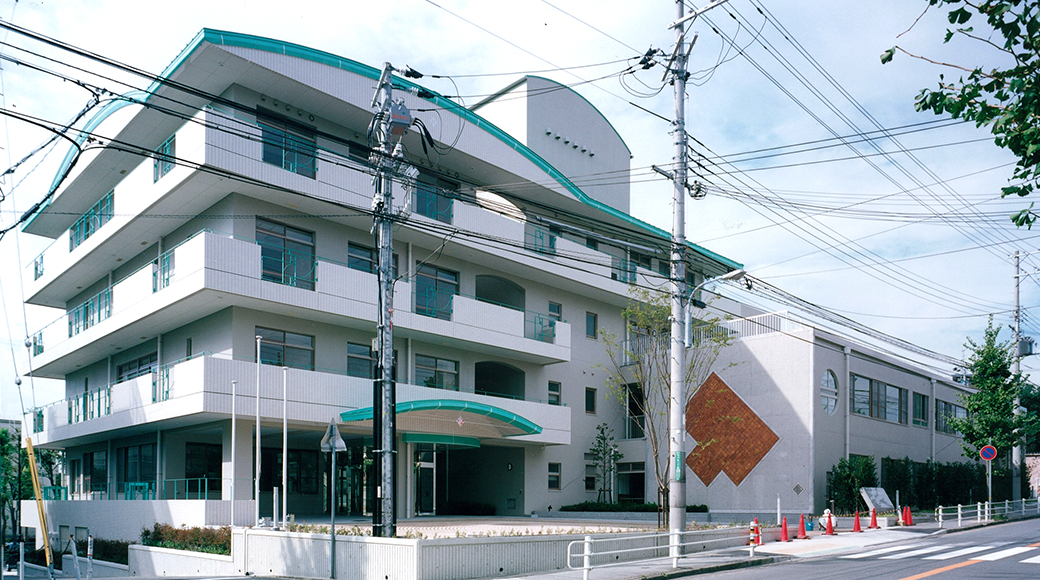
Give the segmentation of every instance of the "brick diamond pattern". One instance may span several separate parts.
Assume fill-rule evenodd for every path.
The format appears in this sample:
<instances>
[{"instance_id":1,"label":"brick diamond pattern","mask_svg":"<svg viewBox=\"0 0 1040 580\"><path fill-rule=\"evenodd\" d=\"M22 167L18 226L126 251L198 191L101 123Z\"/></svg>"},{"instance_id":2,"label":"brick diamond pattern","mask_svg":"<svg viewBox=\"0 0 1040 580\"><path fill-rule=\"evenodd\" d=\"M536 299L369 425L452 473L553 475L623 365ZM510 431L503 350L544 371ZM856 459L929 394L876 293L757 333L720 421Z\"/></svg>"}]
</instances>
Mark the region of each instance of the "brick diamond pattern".
<instances>
[{"instance_id":1,"label":"brick diamond pattern","mask_svg":"<svg viewBox=\"0 0 1040 580\"><path fill-rule=\"evenodd\" d=\"M712 373L689 402L686 411L687 432L697 441L697 445L686 458L686 464L706 486L710 485L720 472L724 472L738 486L743 481L780 439L766 424L717 374Z\"/></svg>"}]
</instances>

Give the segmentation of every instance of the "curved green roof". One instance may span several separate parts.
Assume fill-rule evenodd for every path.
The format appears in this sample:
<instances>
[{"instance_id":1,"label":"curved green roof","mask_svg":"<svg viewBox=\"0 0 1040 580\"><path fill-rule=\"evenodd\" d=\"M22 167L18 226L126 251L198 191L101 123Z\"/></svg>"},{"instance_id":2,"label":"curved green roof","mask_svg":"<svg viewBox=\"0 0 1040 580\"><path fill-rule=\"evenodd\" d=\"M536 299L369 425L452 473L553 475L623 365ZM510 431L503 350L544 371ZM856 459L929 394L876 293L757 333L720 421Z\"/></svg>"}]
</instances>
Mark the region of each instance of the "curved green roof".
<instances>
[{"instance_id":1,"label":"curved green roof","mask_svg":"<svg viewBox=\"0 0 1040 580\"><path fill-rule=\"evenodd\" d=\"M323 51L296 44L253 35L203 28L161 74L161 78L168 78L189 60L190 56L205 43L251 49L294 57L354 73L378 81L382 71L373 67ZM395 83L407 88L423 89L434 94L427 100L455 114L495 137L525 157L557 182L582 203L666 239L671 239L669 233L588 196L558 170L529 148L504 131L475 113L432 91L403 78L395 77ZM742 268L740 264L694 244L687 244L697 252L732 269ZM94 127L115 111L105 107L90 120ZM147 101L161 85L161 81L155 81L146 91L146 95L140 102ZM59 176L66 170L67 164L63 163L58 172Z\"/></svg>"},{"instance_id":2,"label":"curved green roof","mask_svg":"<svg viewBox=\"0 0 1040 580\"><path fill-rule=\"evenodd\" d=\"M446 411L475 414L493 419L522 431L518 435L534 435L542 433L542 428L538 425L519 415L497 407L478 402L454 399L436 399L434 400L418 400L397 403L395 407L397 415L411 412L432 411ZM344 422L369 421L373 419L373 407L367 407L341 413L340 418Z\"/></svg>"}]
</instances>

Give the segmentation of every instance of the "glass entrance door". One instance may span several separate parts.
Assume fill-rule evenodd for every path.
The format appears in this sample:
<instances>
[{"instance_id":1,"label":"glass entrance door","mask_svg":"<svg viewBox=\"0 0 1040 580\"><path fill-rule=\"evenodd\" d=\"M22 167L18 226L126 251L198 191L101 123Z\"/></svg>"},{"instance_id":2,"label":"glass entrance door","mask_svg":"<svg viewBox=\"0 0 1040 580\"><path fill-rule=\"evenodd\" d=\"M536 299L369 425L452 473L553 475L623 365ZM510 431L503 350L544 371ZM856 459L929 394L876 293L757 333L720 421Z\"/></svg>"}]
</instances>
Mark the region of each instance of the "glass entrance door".
<instances>
[{"instance_id":1,"label":"glass entrance door","mask_svg":"<svg viewBox=\"0 0 1040 580\"><path fill-rule=\"evenodd\" d=\"M433 445L429 444L416 444L414 461L416 476L415 495L415 510L417 515L434 515L436 511L436 463Z\"/></svg>"}]
</instances>

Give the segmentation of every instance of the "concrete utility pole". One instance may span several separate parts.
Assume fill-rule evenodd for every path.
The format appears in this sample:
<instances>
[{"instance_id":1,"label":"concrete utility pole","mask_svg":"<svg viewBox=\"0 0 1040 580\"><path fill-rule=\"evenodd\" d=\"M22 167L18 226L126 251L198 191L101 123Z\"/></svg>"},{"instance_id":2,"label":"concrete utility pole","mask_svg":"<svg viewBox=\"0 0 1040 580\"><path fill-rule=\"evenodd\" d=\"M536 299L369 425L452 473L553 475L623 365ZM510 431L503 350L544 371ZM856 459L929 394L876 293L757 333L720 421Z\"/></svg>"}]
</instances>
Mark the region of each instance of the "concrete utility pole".
<instances>
[{"instance_id":1,"label":"concrete utility pole","mask_svg":"<svg viewBox=\"0 0 1040 580\"><path fill-rule=\"evenodd\" d=\"M1021 336L1020 331L1020 270L1019 251L1015 250L1013 261L1015 270L1014 283L1014 316L1013 337L1014 359L1012 372L1016 376L1020 371L1020 361L1023 355L1023 350L1020 345ZM1021 500L1021 471L1023 455L1023 449L1020 440L1012 447L1012 500ZM1019 416L1021 404L1019 396L1015 395L1013 413Z\"/></svg>"},{"instance_id":2,"label":"concrete utility pole","mask_svg":"<svg viewBox=\"0 0 1040 580\"><path fill-rule=\"evenodd\" d=\"M373 386L373 438L375 450L376 507L373 511L373 535L379 537L394 537L396 533L395 495L396 491L396 424L395 417L396 391L393 376L393 333L392 314L393 310L392 231L392 196L393 156L401 156L400 150L394 151L393 136L404 136L412 122L410 113L402 102L395 103L392 99L392 74L395 70L390 63L385 63L371 106L377 110L373 123L379 143L372 160L377 168L373 205L375 245L378 249L378 266L379 300L377 330L377 345L378 361Z\"/></svg>"},{"instance_id":3,"label":"concrete utility pole","mask_svg":"<svg viewBox=\"0 0 1040 580\"><path fill-rule=\"evenodd\" d=\"M673 190L673 220L670 279L671 293L669 429L669 461L672 473L668 488L670 556L675 567L680 553L681 535L686 526L684 445L685 431L685 352L684 343L686 270L685 265L685 200L687 180L687 136L685 126L685 113L686 81L689 75L685 68L689 54L685 41L686 22L728 0L717 0L703 8L684 16L685 0L676 0L676 20L669 27L675 29L676 41L668 67L674 89L674 109L673 134L674 151ZM689 43L691 50L696 38Z\"/></svg>"}]
</instances>

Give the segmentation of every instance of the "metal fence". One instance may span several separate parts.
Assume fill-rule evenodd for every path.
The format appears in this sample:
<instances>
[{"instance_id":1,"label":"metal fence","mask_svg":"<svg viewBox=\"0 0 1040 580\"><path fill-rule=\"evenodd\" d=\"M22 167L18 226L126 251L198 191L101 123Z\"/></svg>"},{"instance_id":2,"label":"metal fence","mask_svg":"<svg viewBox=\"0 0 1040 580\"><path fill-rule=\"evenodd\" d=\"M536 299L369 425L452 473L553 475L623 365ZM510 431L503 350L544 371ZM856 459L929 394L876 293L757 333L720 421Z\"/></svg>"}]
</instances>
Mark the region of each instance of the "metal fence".
<instances>
[{"instance_id":1,"label":"metal fence","mask_svg":"<svg viewBox=\"0 0 1040 580\"><path fill-rule=\"evenodd\" d=\"M978 502L974 504L950 506L940 506L935 509L935 517L941 528L956 521L956 527L962 527L965 521L979 523L986 521L992 521L997 518L1008 519L1014 517L1022 517L1032 514L1040 515L1040 499L1023 499L1019 500L1006 500L1002 502Z\"/></svg>"}]
</instances>

